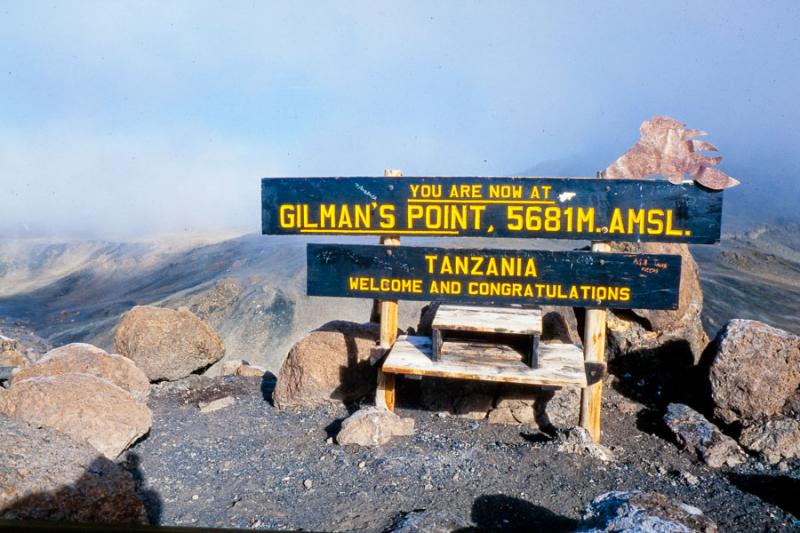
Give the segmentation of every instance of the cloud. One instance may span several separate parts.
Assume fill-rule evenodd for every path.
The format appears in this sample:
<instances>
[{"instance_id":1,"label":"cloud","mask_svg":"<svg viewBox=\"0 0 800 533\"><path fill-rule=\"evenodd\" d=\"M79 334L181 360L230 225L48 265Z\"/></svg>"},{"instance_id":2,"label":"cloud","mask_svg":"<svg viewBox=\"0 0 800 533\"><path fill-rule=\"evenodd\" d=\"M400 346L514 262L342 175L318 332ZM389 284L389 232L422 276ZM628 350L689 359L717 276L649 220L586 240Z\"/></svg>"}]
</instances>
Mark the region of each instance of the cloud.
<instances>
[{"instance_id":1,"label":"cloud","mask_svg":"<svg viewBox=\"0 0 800 533\"><path fill-rule=\"evenodd\" d=\"M731 7L726 3L605 4L455 3L256 3L251 5L210 2L76 2L51 4L27 2L0 7L0 187L0 232L27 227L37 231L137 235L141 232L258 227L258 178L267 175L374 175L391 166L416 175L486 175L515 173L545 161L562 161L579 174L592 175L635 142L640 122L656 114L669 114L693 126L708 130L726 158L721 167L747 184L799 168L800 108L793 104L800 81L800 43L797 36L800 8L793 2ZM768 181L787 191L800 180L794 175Z\"/></svg>"}]
</instances>

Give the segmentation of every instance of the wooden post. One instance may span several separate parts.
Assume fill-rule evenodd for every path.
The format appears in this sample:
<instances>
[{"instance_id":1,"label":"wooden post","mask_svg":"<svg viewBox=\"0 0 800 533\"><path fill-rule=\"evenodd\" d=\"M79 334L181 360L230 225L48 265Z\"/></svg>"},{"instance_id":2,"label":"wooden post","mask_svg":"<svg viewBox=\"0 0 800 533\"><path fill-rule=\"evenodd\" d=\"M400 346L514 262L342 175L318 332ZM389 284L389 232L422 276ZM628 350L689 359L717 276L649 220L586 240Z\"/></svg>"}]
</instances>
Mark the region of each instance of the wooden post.
<instances>
[{"instance_id":1,"label":"wooden post","mask_svg":"<svg viewBox=\"0 0 800 533\"><path fill-rule=\"evenodd\" d=\"M605 363L605 358L607 309L601 309L587 308L585 315L584 342L584 360L588 363ZM581 398L580 421L581 426L587 429L595 442L599 442L601 435L601 426L600 421L603 381L601 379L582 390ZM594 242L591 248L592 252L610 252L610 245L606 242Z\"/></svg>"},{"instance_id":2,"label":"wooden post","mask_svg":"<svg viewBox=\"0 0 800 533\"><path fill-rule=\"evenodd\" d=\"M380 331L380 350L389 351L397 338L398 307L397 300L386 300L373 305L373 320L375 307L379 309ZM378 374L378 381L375 401L377 406L384 407L393 412L395 401L395 374L388 374L379 369ZM381 236L380 243L386 246L398 246L400 242L399 236ZM384 177L402 177L402 171L394 169L388 169L384 171Z\"/></svg>"}]
</instances>

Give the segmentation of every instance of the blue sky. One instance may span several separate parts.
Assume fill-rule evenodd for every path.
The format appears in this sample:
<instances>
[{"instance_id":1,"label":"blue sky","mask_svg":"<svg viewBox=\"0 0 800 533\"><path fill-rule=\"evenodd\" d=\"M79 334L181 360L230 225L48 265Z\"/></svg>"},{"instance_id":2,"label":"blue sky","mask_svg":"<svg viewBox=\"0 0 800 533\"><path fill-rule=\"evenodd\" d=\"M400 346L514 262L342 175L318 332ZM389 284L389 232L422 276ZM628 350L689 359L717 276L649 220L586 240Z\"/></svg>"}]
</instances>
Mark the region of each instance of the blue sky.
<instances>
[{"instance_id":1,"label":"blue sky","mask_svg":"<svg viewBox=\"0 0 800 533\"><path fill-rule=\"evenodd\" d=\"M800 3L794 2L331 2L4 2L0 4L0 229L6 235L47 235L125 238L163 232L222 230L259 231L258 190L260 176L376 175L389 166L413 175L506 175L530 171L542 174L592 175L637 141L639 123L655 114L667 114L708 132L725 157L721 168L745 183L729 197L742 211L754 210L776 186L780 192L770 203L770 213L791 213L800 197Z\"/></svg>"}]
</instances>

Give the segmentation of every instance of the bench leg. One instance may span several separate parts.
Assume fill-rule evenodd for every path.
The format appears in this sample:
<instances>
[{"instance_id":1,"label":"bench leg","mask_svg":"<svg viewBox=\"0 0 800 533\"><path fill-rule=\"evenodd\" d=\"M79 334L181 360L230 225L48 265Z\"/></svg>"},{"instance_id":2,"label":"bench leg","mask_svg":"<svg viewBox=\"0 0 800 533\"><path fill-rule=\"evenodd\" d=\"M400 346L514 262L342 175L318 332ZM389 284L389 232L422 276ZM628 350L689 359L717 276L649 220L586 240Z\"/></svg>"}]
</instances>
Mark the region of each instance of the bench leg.
<instances>
[{"instance_id":1,"label":"bench leg","mask_svg":"<svg viewBox=\"0 0 800 533\"><path fill-rule=\"evenodd\" d=\"M439 361L440 359L443 342L442 332L438 329L432 329L432 361Z\"/></svg>"},{"instance_id":2,"label":"bench leg","mask_svg":"<svg viewBox=\"0 0 800 533\"><path fill-rule=\"evenodd\" d=\"M534 369L539 368L539 335L532 335L526 362L530 367Z\"/></svg>"},{"instance_id":3,"label":"bench leg","mask_svg":"<svg viewBox=\"0 0 800 533\"><path fill-rule=\"evenodd\" d=\"M375 401L376 406L385 408L390 411L394 411L395 405L395 390L396 376L393 374L384 372L379 369L378 377Z\"/></svg>"}]
</instances>

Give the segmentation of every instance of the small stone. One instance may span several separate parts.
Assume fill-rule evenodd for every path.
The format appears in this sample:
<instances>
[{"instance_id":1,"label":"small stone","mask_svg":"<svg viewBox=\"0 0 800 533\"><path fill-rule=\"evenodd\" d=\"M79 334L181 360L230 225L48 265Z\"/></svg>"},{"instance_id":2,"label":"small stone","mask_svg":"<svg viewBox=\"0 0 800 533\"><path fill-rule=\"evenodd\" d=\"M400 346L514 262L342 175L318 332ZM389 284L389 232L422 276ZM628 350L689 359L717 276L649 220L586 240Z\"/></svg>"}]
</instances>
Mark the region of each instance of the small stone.
<instances>
[{"instance_id":1,"label":"small stone","mask_svg":"<svg viewBox=\"0 0 800 533\"><path fill-rule=\"evenodd\" d=\"M230 396L226 396L209 402L199 402L198 406L201 413L205 414L220 410L231 406L235 404L235 398Z\"/></svg>"},{"instance_id":2,"label":"small stone","mask_svg":"<svg viewBox=\"0 0 800 533\"><path fill-rule=\"evenodd\" d=\"M303 485L305 489L311 489L313 485L313 481L310 479L306 479L303 481Z\"/></svg>"},{"instance_id":3,"label":"small stone","mask_svg":"<svg viewBox=\"0 0 800 533\"><path fill-rule=\"evenodd\" d=\"M609 462L615 460L613 452L608 448L598 443L595 443L587 430L581 427L574 427L560 433L558 439L560 442L558 450L562 452L580 454L588 454L589 456L604 462Z\"/></svg>"},{"instance_id":4,"label":"small stone","mask_svg":"<svg viewBox=\"0 0 800 533\"><path fill-rule=\"evenodd\" d=\"M691 473L690 472L682 471L680 474L683 480L688 483L688 484L693 486L698 484L700 480L699 479L698 477Z\"/></svg>"},{"instance_id":5,"label":"small stone","mask_svg":"<svg viewBox=\"0 0 800 533\"><path fill-rule=\"evenodd\" d=\"M364 469L366 467L366 463L363 461L362 461L358 464L358 468L360 469Z\"/></svg>"},{"instance_id":6,"label":"small stone","mask_svg":"<svg viewBox=\"0 0 800 533\"><path fill-rule=\"evenodd\" d=\"M194 495L193 494L191 498L194 502L195 501L199 499L199 495L195 494Z\"/></svg>"},{"instance_id":7,"label":"small stone","mask_svg":"<svg viewBox=\"0 0 800 533\"><path fill-rule=\"evenodd\" d=\"M333 444L334 442L334 441L333 437L328 437L326 440L326 444Z\"/></svg>"},{"instance_id":8,"label":"small stone","mask_svg":"<svg viewBox=\"0 0 800 533\"><path fill-rule=\"evenodd\" d=\"M401 417L386 409L377 407L369 407L357 411L343 422L341 429L336 439L340 445L354 444L362 446L378 446L388 443L394 436L406 436L414 434L414 419Z\"/></svg>"}]
</instances>

